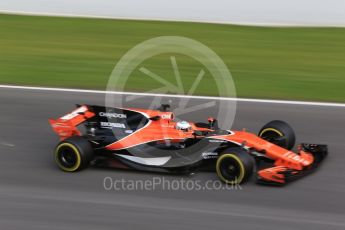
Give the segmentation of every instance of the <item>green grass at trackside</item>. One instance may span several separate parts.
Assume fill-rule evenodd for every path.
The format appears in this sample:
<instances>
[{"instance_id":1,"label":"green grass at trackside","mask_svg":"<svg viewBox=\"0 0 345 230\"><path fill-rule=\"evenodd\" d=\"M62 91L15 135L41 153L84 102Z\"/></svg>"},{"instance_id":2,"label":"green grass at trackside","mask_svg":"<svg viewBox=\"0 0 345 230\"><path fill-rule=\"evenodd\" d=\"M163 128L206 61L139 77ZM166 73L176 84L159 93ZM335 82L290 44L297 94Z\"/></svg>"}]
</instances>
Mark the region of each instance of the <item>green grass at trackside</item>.
<instances>
[{"instance_id":1,"label":"green grass at trackside","mask_svg":"<svg viewBox=\"0 0 345 230\"><path fill-rule=\"evenodd\" d=\"M58 87L105 89L108 78L117 61L130 49L137 44L147 39L164 35L185 36L199 41L214 50L225 62L231 71L236 84L238 97L289 99L345 102L345 28L277 28L174 22L71 18L6 15L0 15L0 84L39 85ZM161 55L141 64L170 81L174 81L173 74L169 60L169 55ZM177 62L180 67L184 86L190 87L200 69L199 63L182 56L176 55ZM138 71L134 71L130 82L125 89L129 91L146 91L150 89L160 87L160 83L150 80ZM195 94L201 95L217 95L213 80L208 72Z\"/></svg>"}]
</instances>

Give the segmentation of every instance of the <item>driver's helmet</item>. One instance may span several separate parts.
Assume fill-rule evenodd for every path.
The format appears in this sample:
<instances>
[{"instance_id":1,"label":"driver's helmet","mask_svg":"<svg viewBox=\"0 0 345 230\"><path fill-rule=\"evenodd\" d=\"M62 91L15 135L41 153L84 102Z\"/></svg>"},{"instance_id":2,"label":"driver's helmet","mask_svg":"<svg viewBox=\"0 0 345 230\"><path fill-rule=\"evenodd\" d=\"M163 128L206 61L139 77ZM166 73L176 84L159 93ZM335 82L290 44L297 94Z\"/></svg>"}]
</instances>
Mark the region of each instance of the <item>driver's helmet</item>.
<instances>
[{"instance_id":1,"label":"driver's helmet","mask_svg":"<svg viewBox=\"0 0 345 230\"><path fill-rule=\"evenodd\" d=\"M191 126L189 122L185 121L180 121L176 123L176 128L177 130L188 131L191 129Z\"/></svg>"}]
</instances>

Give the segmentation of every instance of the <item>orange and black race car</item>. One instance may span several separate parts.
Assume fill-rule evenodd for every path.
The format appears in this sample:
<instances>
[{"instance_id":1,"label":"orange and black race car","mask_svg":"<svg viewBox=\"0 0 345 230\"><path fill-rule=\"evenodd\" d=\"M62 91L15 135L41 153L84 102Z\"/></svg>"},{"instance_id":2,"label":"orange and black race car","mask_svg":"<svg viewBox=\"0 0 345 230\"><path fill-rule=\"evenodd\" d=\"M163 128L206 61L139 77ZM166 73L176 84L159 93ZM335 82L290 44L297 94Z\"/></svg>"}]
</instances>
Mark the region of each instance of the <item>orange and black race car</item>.
<instances>
[{"instance_id":1,"label":"orange and black race car","mask_svg":"<svg viewBox=\"0 0 345 230\"><path fill-rule=\"evenodd\" d=\"M49 121L53 129L61 139L55 150L54 156L57 164L62 170L69 172L79 171L91 165L125 168L156 172L175 173L190 173L200 170L214 170L222 181L229 184L243 183L254 174L258 182L268 184L282 185L309 173L318 167L327 154L327 146L315 144L299 144L297 152L291 151L295 143L295 135L293 129L285 122L276 120L268 123L259 131L258 135L244 131L223 130L218 127L216 118L209 118L207 123L195 123L184 121L178 121L170 111L168 105L162 105L160 109L154 110L127 108L111 108L100 106L78 105L76 110L56 120L50 119ZM84 127L78 126L84 123Z\"/></svg>"}]
</instances>

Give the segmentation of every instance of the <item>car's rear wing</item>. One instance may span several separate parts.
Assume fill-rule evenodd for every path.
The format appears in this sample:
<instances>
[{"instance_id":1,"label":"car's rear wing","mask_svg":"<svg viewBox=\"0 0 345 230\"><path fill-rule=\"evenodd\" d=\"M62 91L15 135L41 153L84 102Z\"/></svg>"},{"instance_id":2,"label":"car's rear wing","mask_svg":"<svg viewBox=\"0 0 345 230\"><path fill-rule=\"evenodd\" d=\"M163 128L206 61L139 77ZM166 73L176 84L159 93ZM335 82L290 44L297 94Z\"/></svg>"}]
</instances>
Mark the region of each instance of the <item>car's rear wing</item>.
<instances>
[{"instance_id":1,"label":"car's rear wing","mask_svg":"<svg viewBox=\"0 0 345 230\"><path fill-rule=\"evenodd\" d=\"M48 120L53 130L57 133L61 140L63 140L69 137L77 135L80 135L80 131L77 128L77 126L90 118L94 117L95 115L94 113L89 110L88 106L84 105L79 107L75 110L70 113L63 116L56 120L52 119Z\"/></svg>"}]
</instances>

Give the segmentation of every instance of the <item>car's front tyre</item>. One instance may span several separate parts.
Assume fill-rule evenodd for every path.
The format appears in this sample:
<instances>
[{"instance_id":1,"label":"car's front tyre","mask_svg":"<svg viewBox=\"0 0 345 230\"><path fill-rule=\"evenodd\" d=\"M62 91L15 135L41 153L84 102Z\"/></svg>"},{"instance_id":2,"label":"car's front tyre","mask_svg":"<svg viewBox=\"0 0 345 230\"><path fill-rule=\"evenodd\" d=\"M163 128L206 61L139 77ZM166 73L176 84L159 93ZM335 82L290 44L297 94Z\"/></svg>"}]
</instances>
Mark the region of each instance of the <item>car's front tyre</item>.
<instances>
[{"instance_id":1,"label":"car's front tyre","mask_svg":"<svg viewBox=\"0 0 345 230\"><path fill-rule=\"evenodd\" d=\"M258 136L270 142L286 149L291 150L295 144L295 139L296 139L294 130L293 129L289 124L283 121L277 120L275 120L270 122L263 126L261 130L259 132Z\"/></svg>"},{"instance_id":2,"label":"car's front tyre","mask_svg":"<svg viewBox=\"0 0 345 230\"><path fill-rule=\"evenodd\" d=\"M253 157L249 155L249 153L242 148L237 147L235 148L230 148L226 150L221 154L217 160L216 165L216 171L218 176L220 180L227 184L231 184L232 185L236 184L240 184L248 180L251 176L253 172L254 165L254 161Z\"/></svg>"}]
</instances>

